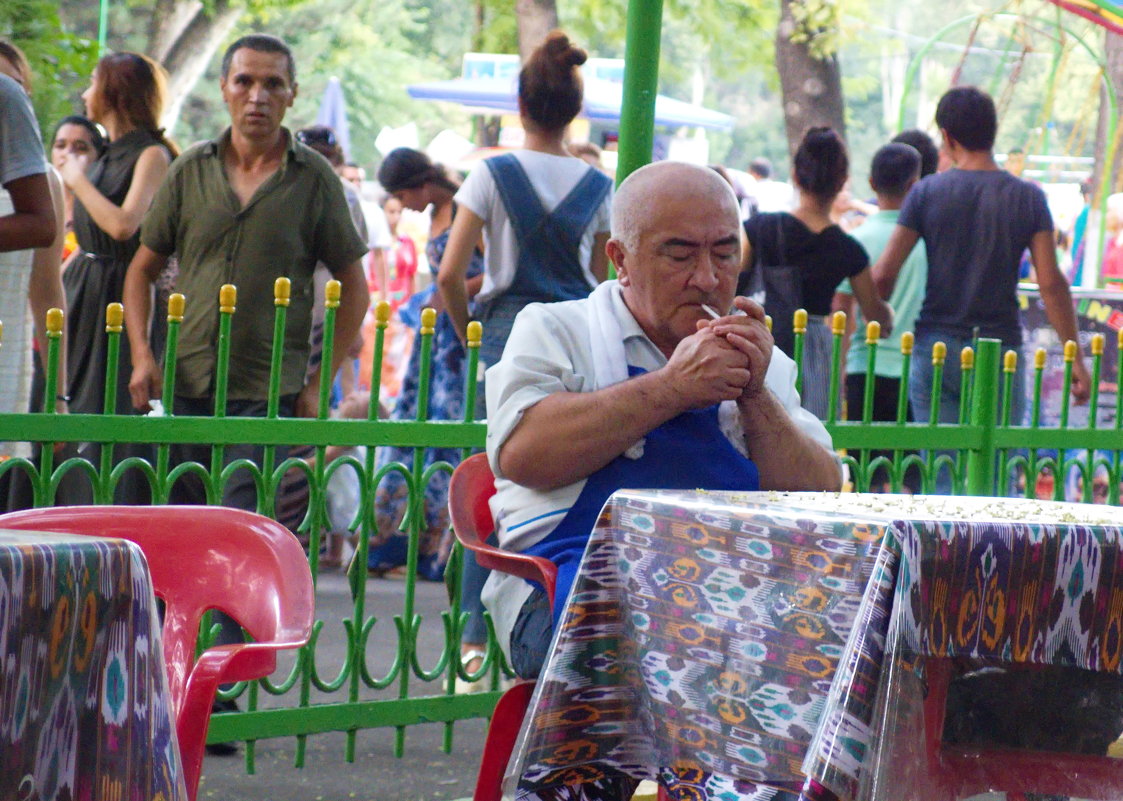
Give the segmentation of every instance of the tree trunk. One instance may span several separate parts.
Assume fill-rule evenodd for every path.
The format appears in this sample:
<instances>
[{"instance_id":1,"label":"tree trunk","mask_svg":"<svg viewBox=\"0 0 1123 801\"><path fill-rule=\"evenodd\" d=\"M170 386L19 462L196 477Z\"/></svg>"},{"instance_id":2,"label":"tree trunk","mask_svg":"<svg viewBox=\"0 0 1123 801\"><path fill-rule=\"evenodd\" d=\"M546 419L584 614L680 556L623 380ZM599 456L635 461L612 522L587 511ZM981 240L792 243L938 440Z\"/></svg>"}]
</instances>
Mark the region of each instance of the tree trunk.
<instances>
[{"instance_id":1,"label":"tree trunk","mask_svg":"<svg viewBox=\"0 0 1123 801\"><path fill-rule=\"evenodd\" d=\"M830 126L845 140L844 102L841 81L841 72L837 56L833 54L822 59L813 56L806 43L793 43L790 38L797 28L791 12L792 0L781 0L781 17L776 36L776 60L779 73L789 153L793 156L807 129L818 126Z\"/></svg>"},{"instance_id":2,"label":"tree trunk","mask_svg":"<svg viewBox=\"0 0 1123 801\"><path fill-rule=\"evenodd\" d=\"M520 57L525 61L529 56L545 39L549 32L558 27L558 14L555 0L516 0L516 8Z\"/></svg>"},{"instance_id":3,"label":"tree trunk","mask_svg":"<svg viewBox=\"0 0 1123 801\"><path fill-rule=\"evenodd\" d=\"M169 101L165 109L162 122L170 131L177 121L187 96L204 73L219 44L228 36L245 8L240 5L234 5L228 0L216 0L210 13L199 3L177 2L166 24L160 25L154 22L152 30L162 32L149 39L163 51L161 60L169 75L168 90ZM194 6L193 13L186 13L182 6ZM174 16L181 16L181 20L173 20Z\"/></svg>"}]
</instances>

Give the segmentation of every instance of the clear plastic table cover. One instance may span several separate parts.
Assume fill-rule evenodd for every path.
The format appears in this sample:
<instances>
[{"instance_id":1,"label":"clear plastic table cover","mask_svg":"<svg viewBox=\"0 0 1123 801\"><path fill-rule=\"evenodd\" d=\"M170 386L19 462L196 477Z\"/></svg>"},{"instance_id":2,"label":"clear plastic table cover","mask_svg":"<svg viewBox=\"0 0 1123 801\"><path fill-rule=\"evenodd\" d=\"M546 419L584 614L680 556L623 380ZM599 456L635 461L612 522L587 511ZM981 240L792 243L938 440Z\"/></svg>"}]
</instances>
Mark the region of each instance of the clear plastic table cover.
<instances>
[{"instance_id":1,"label":"clear plastic table cover","mask_svg":"<svg viewBox=\"0 0 1123 801\"><path fill-rule=\"evenodd\" d=\"M961 799L991 789L1108 799L1123 797L1123 765L1102 756L1123 729L1123 555L1120 550L1123 509L1031 501L867 495L624 491L610 498L591 540L507 770L506 799L625 799L638 779L657 777L674 799Z\"/></svg>"}]
</instances>

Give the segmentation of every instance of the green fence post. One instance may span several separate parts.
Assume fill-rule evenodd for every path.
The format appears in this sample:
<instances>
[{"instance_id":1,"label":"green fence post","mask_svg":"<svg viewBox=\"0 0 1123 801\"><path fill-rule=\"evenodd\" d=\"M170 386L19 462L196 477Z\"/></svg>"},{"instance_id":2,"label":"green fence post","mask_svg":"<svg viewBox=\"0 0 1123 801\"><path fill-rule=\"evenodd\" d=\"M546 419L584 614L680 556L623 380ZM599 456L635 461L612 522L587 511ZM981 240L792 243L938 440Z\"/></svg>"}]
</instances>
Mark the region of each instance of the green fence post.
<instances>
[{"instance_id":1,"label":"green fence post","mask_svg":"<svg viewBox=\"0 0 1123 801\"><path fill-rule=\"evenodd\" d=\"M908 388L912 357L915 344L915 337L912 331L906 331L901 336L900 348L902 356L902 367L898 392L898 398L896 420L896 425L903 426L908 422L908 413L909 405ZM904 458L904 449L895 449L893 453L893 468L892 491L897 494L902 491L906 471L902 465Z\"/></svg>"},{"instance_id":2,"label":"green fence post","mask_svg":"<svg viewBox=\"0 0 1123 801\"><path fill-rule=\"evenodd\" d=\"M961 373L959 399L958 422L960 426L969 423L971 412L971 402L975 364L975 349L971 346L966 346L961 350L960 357ZM964 486L958 482L965 481L965 453L961 450L957 450L954 461L953 488L953 494L959 494L958 488Z\"/></svg>"},{"instance_id":3,"label":"green fence post","mask_svg":"<svg viewBox=\"0 0 1123 801\"><path fill-rule=\"evenodd\" d=\"M982 429L982 436L979 447L968 452L967 463L967 491L969 495L984 496L993 494L996 450L994 445L998 408L998 377L1001 342L995 339L979 338L978 352L971 406L971 424Z\"/></svg>"},{"instance_id":4,"label":"green fence post","mask_svg":"<svg viewBox=\"0 0 1123 801\"><path fill-rule=\"evenodd\" d=\"M620 122L619 155L616 173L617 186L632 172L650 162L652 155L654 135L655 105L657 93L662 24L663 0L630 0L627 13L623 95Z\"/></svg>"},{"instance_id":5,"label":"green fence post","mask_svg":"<svg viewBox=\"0 0 1123 801\"><path fill-rule=\"evenodd\" d=\"M219 298L219 326L215 386L215 396L213 416L217 419L225 418L227 406L232 319L237 304L237 288L231 284L225 284L220 287ZM221 504L222 496L221 476L224 461L225 447L220 443L212 445L211 454L210 479L207 486L208 504Z\"/></svg>"},{"instance_id":6,"label":"green fence post","mask_svg":"<svg viewBox=\"0 0 1123 801\"><path fill-rule=\"evenodd\" d=\"M1097 428L1097 415L1099 396L1099 388L1104 348L1104 336L1098 333L1092 336L1090 344L1090 350L1092 357L1092 370L1090 392L1088 422L1087 427L1090 432ZM1096 448L1087 448L1086 471L1083 484L1083 501L1087 503L1093 502L1093 489L1096 464Z\"/></svg>"},{"instance_id":7,"label":"green fence post","mask_svg":"<svg viewBox=\"0 0 1123 801\"><path fill-rule=\"evenodd\" d=\"M165 415L173 415L174 395L179 333L184 317L185 307L185 296L180 293L174 293L168 298L167 329L164 363L164 381L162 389L162 400ZM154 491L153 502L163 504L168 502L169 495L168 476L170 461L170 446L162 443L157 449L156 487Z\"/></svg>"},{"instance_id":8,"label":"green fence post","mask_svg":"<svg viewBox=\"0 0 1123 801\"><path fill-rule=\"evenodd\" d=\"M1034 381L1030 425L1031 430L1035 431L1040 428L1041 404L1043 373L1047 359L1047 351L1043 348L1037 348L1034 357ZM1026 484L1024 498L1031 499L1036 496L1036 483L1039 471L1037 455L1038 448L1030 448L1026 470Z\"/></svg>"},{"instance_id":9,"label":"green fence post","mask_svg":"<svg viewBox=\"0 0 1123 801\"><path fill-rule=\"evenodd\" d=\"M832 316L832 345L831 368L829 379L828 412L828 421L832 423L838 421L839 411L839 397L842 345L846 329L846 313L839 311Z\"/></svg>"},{"instance_id":10,"label":"green fence post","mask_svg":"<svg viewBox=\"0 0 1123 801\"><path fill-rule=\"evenodd\" d=\"M793 359L797 367L796 380L796 391L802 395L803 379L803 360L805 339L808 320L808 315L805 309L797 309L793 314Z\"/></svg>"}]
</instances>

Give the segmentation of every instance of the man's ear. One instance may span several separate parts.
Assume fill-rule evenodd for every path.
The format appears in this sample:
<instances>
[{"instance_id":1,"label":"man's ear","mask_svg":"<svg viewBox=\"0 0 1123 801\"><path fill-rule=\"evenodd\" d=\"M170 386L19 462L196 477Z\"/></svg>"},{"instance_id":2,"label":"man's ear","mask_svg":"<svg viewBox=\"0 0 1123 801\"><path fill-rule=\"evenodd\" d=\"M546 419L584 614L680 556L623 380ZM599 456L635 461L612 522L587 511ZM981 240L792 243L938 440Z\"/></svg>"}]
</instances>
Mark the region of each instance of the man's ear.
<instances>
[{"instance_id":1,"label":"man's ear","mask_svg":"<svg viewBox=\"0 0 1123 801\"><path fill-rule=\"evenodd\" d=\"M293 107L293 101L297 98L298 92L299 84L294 82L292 86L290 100L287 107Z\"/></svg>"},{"instance_id":2,"label":"man's ear","mask_svg":"<svg viewBox=\"0 0 1123 801\"><path fill-rule=\"evenodd\" d=\"M617 278L621 285L626 286L630 284L630 279L628 275L627 254L621 242L614 238L607 241L606 246L606 253L609 260L615 268L617 274Z\"/></svg>"}]
</instances>

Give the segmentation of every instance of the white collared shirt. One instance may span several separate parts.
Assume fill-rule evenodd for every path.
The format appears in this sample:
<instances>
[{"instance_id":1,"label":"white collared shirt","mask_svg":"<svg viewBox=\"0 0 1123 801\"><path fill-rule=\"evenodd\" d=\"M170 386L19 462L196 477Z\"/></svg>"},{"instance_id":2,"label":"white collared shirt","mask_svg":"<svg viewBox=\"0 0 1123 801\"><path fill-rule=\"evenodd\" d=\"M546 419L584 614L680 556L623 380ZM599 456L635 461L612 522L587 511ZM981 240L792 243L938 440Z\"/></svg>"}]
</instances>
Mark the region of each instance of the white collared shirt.
<instances>
[{"instance_id":1,"label":"white collared shirt","mask_svg":"<svg viewBox=\"0 0 1123 801\"><path fill-rule=\"evenodd\" d=\"M497 490L490 502L501 547L521 552L542 540L559 524L582 491L585 480L547 491L527 489L504 478L498 464L498 453L527 410L547 396L559 392L591 392L594 372L589 329L589 300L527 305L517 316L500 362L486 370L486 394L488 414L487 451ZM813 439L831 450L832 441L821 421L801 407L795 387L795 362L775 348L766 377L766 386L776 396L798 427ZM623 336L627 364L653 373L666 365L667 358L646 335L625 304L618 284L612 293L612 308ZM516 577L492 575L483 599L493 616L502 647L507 650L510 629L531 587ZM746 450L742 435L722 429L737 449Z\"/></svg>"}]
</instances>

